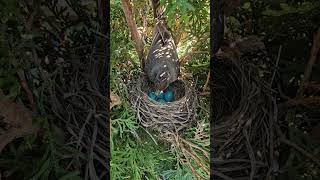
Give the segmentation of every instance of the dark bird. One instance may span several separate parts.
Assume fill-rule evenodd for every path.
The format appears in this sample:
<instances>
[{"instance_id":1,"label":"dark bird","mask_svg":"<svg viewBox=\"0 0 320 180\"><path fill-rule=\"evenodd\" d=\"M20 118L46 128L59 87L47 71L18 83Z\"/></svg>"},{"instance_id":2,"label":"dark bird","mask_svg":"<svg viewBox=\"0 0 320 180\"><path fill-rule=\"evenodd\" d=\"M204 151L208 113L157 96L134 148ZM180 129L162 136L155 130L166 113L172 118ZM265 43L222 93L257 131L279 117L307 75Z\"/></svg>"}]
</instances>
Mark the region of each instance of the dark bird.
<instances>
[{"instance_id":1,"label":"dark bird","mask_svg":"<svg viewBox=\"0 0 320 180\"><path fill-rule=\"evenodd\" d=\"M180 74L180 64L176 50L176 46L165 20L162 16L162 12L159 10L160 4L159 0L152 0L153 10L154 10L155 26L153 32L153 38L151 46L145 63L144 70L148 78L152 83L157 94L161 91L166 89L169 85L171 83L177 80L177 79Z\"/></svg>"}]
</instances>

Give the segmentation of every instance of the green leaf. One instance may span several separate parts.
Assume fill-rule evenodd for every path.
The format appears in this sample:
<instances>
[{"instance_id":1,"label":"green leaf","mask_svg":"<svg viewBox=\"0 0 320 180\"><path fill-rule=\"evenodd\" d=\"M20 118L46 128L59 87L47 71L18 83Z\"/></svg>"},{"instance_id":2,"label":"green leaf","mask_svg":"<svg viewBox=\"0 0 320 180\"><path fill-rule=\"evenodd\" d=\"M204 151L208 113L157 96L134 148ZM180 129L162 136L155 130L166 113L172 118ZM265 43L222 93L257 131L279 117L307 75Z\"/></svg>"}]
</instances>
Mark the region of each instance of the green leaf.
<instances>
[{"instance_id":1,"label":"green leaf","mask_svg":"<svg viewBox=\"0 0 320 180\"><path fill-rule=\"evenodd\" d=\"M32 180L36 180L40 179L41 176L45 175L47 170L51 167L50 162L51 164L51 160L49 157L42 166L40 170L30 179Z\"/></svg>"}]
</instances>

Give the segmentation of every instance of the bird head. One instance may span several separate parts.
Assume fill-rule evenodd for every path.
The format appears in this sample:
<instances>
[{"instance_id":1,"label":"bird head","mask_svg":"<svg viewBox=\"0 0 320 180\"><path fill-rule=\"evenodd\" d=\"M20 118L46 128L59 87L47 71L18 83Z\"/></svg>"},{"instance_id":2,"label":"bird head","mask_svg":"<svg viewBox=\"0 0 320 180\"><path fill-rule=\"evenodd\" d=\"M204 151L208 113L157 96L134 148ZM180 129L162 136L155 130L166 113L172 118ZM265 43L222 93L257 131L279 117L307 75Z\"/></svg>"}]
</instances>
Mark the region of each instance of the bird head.
<instances>
[{"instance_id":1,"label":"bird head","mask_svg":"<svg viewBox=\"0 0 320 180\"><path fill-rule=\"evenodd\" d=\"M159 93L167 88L171 82L171 76L170 72L166 71L161 71L157 74L156 79L155 86L156 94L159 95Z\"/></svg>"}]
</instances>

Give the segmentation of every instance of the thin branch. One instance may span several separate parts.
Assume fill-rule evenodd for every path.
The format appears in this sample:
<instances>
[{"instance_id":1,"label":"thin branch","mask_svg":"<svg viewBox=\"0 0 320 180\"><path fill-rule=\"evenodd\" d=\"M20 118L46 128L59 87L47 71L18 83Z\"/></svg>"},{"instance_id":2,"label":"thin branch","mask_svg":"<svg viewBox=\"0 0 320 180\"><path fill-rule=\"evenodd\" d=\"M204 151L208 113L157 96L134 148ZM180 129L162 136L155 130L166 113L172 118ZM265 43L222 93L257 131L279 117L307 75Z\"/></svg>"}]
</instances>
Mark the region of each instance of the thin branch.
<instances>
[{"instance_id":1,"label":"thin branch","mask_svg":"<svg viewBox=\"0 0 320 180\"><path fill-rule=\"evenodd\" d=\"M205 92L207 89L209 83L210 77L210 72L209 70L205 84L203 88L203 92Z\"/></svg>"},{"instance_id":2,"label":"thin branch","mask_svg":"<svg viewBox=\"0 0 320 180\"><path fill-rule=\"evenodd\" d=\"M29 101L33 110L35 110L35 105L34 101L33 94L28 85L27 80L26 80L24 71L20 69L17 73L20 80L21 85L25 91L27 95Z\"/></svg>"},{"instance_id":3,"label":"thin branch","mask_svg":"<svg viewBox=\"0 0 320 180\"><path fill-rule=\"evenodd\" d=\"M279 62L282 49L282 45L280 45L278 52L276 63L276 66L271 79L270 86L271 88L275 77L275 75L277 71Z\"/></svg>"},{"instance_id":4,"label":"thin branch","mask_svg":"<svg viewBox=\"0 0 320 180\"><path fill-rule=\"evenodd\" d=\"M320 84L308 83L306 84L304 84L303 87L304 89L312 92L320 92Z\"/></svg>"},{"instance_id":5,"label":"thin branch","mask_svg":"<svg viewBox=\"0 0 320 180\"><path fill-rule=\"evenodd\" d=\"M319 166L320 166L320 160L312 154L306 151L302 148L293 142L292 142L285 138L285 136L281 130L279 126L276 126L276 130L278 133L280 137L279 141L280 140L283 143L287 144L288 146L292 147L298 151L302 154L310 159L314 162Z\"/></svg>"},{"instance_id":6,"label":"thin branch","mask_svg":"<svg viewBox=\"0 0 320 180\"><path fill-rule=\"evenodd\" d=\"M302 148L296 144L284 138L280 138L280 141L292 147L298 151L302 154L310 159L319 166L320 166L320 160L312 154L306 151Z\"/></svg>"}]
</instances>

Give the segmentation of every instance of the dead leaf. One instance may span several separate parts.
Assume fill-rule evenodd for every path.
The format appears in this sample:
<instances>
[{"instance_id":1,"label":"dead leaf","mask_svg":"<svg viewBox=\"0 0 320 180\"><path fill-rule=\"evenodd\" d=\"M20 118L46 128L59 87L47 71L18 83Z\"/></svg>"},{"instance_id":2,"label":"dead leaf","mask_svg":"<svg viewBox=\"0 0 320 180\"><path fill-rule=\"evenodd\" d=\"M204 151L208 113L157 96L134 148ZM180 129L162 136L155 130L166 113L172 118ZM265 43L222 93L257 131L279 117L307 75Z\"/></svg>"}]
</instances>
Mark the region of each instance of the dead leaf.
<instances>
[{"instance_id":1,"label":"dead leaf","mask_svg":"<svg viewBox=\"0 0 320 180\"><path fill-rule=\"evenodd\" d=\"M112 91L110 94L111 103L110 105L110 109L115 106L118 105L122 104L121 103L121 100L119 96L118 95L113 93Z\"/></svg>"},{"instance_id":2,"label":"dead leaf","mask_svg":"<svg viewBox=\"0 0 320 180\"><path fill-rule=\"evenodd\" d=\"M28 109L21 103L16 103L6 98L6 97L1 89L0 90L0 125L4 126L3 129L5 129L4 133L0 134L0 154L4 147L15 139L18 138L35 133L36 132L38 128L35 127L32 123L32 112Z\"/></svg>"}]
</instances>

